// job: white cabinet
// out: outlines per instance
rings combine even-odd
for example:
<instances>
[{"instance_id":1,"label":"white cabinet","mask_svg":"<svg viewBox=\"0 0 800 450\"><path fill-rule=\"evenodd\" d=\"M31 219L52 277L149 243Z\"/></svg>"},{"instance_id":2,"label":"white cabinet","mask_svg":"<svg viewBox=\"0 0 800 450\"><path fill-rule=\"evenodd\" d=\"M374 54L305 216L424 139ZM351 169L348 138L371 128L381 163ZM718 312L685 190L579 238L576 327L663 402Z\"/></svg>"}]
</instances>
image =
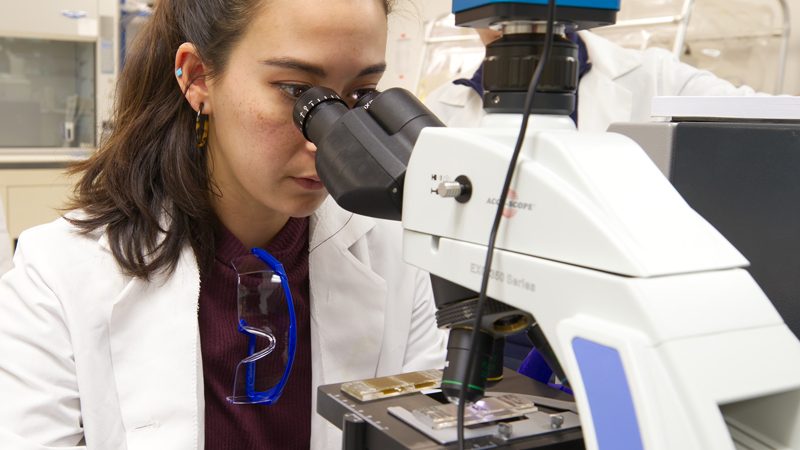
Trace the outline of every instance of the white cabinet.
<instances>
[{"instance_id":1,"label":"white cabinet","mask_svg":"<svg viewBox=\"0 0 800 450\"><path fill-rule=\"evenodd\" d=\"M86 40L95 41L98 35L98 0L26 0L22 2L17 2L12 6L5 6L3 12L0 16L0 35L12 37L33 37L46 39L69 40Z\"/></svg>"},{"instance_id":2,"label":"white cabinet","mask_svg":"<svg viewBox=\"0 0 800 450\"><path fill-rule=\"evenodd\" d=\"M12 241L18 238L22 231L33 226L51 221L59 217L69 198L74 180L67 177L63 168L39 168L24 167L20 168L0 168L0 199L5 206L7 225Z\"/></svg>"},{"instance_id":3,"label":"white cabinet","mask_svg":"<svg viewBox=\"0 0 800 450\"><path fill-rule=\"evenodd\" d=\"M0 155L41 153L41 149L49 149L53 155L74 154L78 148L87 153L95 148L100 132L109 119L118 64L119 6L117 0L26 0L4 10L0 17Z\"/></svg>"}]
</instances>

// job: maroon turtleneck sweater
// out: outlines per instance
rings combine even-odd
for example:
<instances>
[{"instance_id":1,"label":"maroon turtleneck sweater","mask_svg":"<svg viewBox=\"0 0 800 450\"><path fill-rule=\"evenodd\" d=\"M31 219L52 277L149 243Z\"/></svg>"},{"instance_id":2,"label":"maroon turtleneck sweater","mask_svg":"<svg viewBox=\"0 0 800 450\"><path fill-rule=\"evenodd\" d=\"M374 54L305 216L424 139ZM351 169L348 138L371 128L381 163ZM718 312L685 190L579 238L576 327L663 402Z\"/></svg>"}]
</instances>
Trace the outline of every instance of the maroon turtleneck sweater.
<instances>
[{"instance_id":1,"label":"maroon turtleneck sweater","mask_svg":"<svg viewBox=\"0 0 800 450\"><path fill-rule=\"evenodd\" d=\"M311 374L308 251L308 219L291 218L265 249L282 263L288 276L297 318L297 346L293 367L283 392L277 403L271 406L230 404L225 398L231 395L237 365L247 354L247 337L237 331L237 276L230 263L234 258L248 254L249 250L237 238L221 225L216 237L216 255L213 269L202 274L199 303L199 321L205 390L205 450L284 450L309 448L311 413ZM277 331L276 336L284 335L284 331Z\"/></svg>"}]
</instances>

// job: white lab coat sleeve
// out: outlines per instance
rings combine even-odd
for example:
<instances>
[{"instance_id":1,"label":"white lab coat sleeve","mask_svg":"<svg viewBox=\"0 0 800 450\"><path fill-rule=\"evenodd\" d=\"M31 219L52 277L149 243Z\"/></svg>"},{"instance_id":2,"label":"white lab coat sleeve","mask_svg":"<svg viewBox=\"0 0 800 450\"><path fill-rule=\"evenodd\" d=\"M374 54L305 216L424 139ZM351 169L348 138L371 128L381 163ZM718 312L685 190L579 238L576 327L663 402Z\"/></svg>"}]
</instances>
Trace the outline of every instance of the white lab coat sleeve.
<instances>
[{"instance_id":1,"label":"white lab coat sleeve","mask_svg":"<svg viewBox=\"0 0 800 450\"><path fill-rule=\"evenodd\" d=\"M0 402L0 448L9 449L82 448L83 442L79 395L72 347L63 307L43 272L56 273L55 268L47 268L49 251L59 251L34 242L29 242L32 251L27 251L25 238L27 233L23 233L14 260L15 268L0 278L0 390L4 398Z\"/></svg>"},{"instance_id":2,"label":"white lab coat sleeve","mask_svg":"<svg viewBox=\"0 0 800 450\"><path fill-rule=\"evenodd\" d=\"M7 225L6 216L2 202L0 202L0 276L1 276L12 268L12 253L11 240Z\"/></svg>"},{"instance_id":3,"label":"white lab coat sleeve","mask_svg":"<svg viewBox=\"0 0 800 450\"><path fill-rule=\"evenodd\" d=\"M728 81L720 78L708 71L697 69L684 63L678 63L679 67L675 70L678 75L687 72L684 83L680 83L680 85L676 95L685 96L736 96L753 95L757 93L750 87L745 85L737 87Z\"/></svg>"},{"instance_id":4,"label":"white lab coat sleeve","mask_svg":"<svg viewBox=\"0 0 800 450\"><path fill-rule=\"evenodd\" d=\"M752 95L756 93L750 86L743 86L737 87L728 81L718 77L709 71L696 68L677 59L672 53L660 48L654 48L644 51L645 67L649 65L647 59L656 59L660 61L663 84L657 95L692 96L729 96Z\"/></svg>"},{"instance_id":5,"label":"white lab coat sleeve","mask_svg":"<svg viewBox=\"0 0 800 450\"><path fill-rule=\"evenodd\" d=\"M416 269L415 280L415 299L411 316L410 331L403 366L403 372L405 372L443 367L446 350L446 332L437 328L435 318L436 311L431 284L430 275L426 272Z\"/></svg>"}]
</instances>

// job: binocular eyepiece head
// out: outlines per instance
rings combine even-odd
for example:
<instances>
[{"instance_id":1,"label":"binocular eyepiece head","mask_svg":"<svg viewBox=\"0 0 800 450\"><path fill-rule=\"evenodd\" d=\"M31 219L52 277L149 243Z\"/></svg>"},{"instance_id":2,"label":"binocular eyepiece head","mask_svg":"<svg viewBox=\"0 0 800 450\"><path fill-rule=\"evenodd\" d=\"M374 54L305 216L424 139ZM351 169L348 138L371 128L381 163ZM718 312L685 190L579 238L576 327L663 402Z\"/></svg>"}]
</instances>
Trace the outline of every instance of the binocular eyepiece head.
<instances>
[{"instance_id":1,"label":"binocular eyepiece head","mask_svg":"<svg viewBox=\"0 0 800 450\"><path fill-rule=\"evenodd\" d=\"M404 89L393 88L383 92L374 92L361 97L352 110L336 92L326 87L316 86L303 93L296 102L293 109L293 120L306 138L317 146L316 161L318 175L325 186L340 206L354 213L391 220L401 220L404 174L414 145L422 129L429 126L445 126L412 94Z\"/></svg>"}]
</instances>

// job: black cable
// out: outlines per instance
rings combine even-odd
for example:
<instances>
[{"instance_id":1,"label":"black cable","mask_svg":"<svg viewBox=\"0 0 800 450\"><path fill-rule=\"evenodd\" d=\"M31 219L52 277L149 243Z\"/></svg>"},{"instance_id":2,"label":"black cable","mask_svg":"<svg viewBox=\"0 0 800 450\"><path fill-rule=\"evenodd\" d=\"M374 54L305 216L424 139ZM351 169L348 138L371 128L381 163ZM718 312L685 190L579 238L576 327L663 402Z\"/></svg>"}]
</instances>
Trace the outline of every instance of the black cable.
<instances>
[{"instance_id":1,"label":"black cable","mask_svg":"<svg viewBox=\"0 0 800 450\"><path fill-rule=\"evenodd\" d=\"M486 294L497 234L513 176L526 133L530 112L532 108L535 91L546 63L549 60L552 48L555 19L555 0L548 0L548 13L544 48L529 85L525 101L520 132L509 165L489 238L480 292L469 347L474 349L476 344L487 296ZM466 390L468 381L466 377L472 372L476 356L475 352L471 352L469 356L466 371L460 387L457 417L457 432L459 449L464 450L464 421Z\"/></svg>"}]
</instances>

